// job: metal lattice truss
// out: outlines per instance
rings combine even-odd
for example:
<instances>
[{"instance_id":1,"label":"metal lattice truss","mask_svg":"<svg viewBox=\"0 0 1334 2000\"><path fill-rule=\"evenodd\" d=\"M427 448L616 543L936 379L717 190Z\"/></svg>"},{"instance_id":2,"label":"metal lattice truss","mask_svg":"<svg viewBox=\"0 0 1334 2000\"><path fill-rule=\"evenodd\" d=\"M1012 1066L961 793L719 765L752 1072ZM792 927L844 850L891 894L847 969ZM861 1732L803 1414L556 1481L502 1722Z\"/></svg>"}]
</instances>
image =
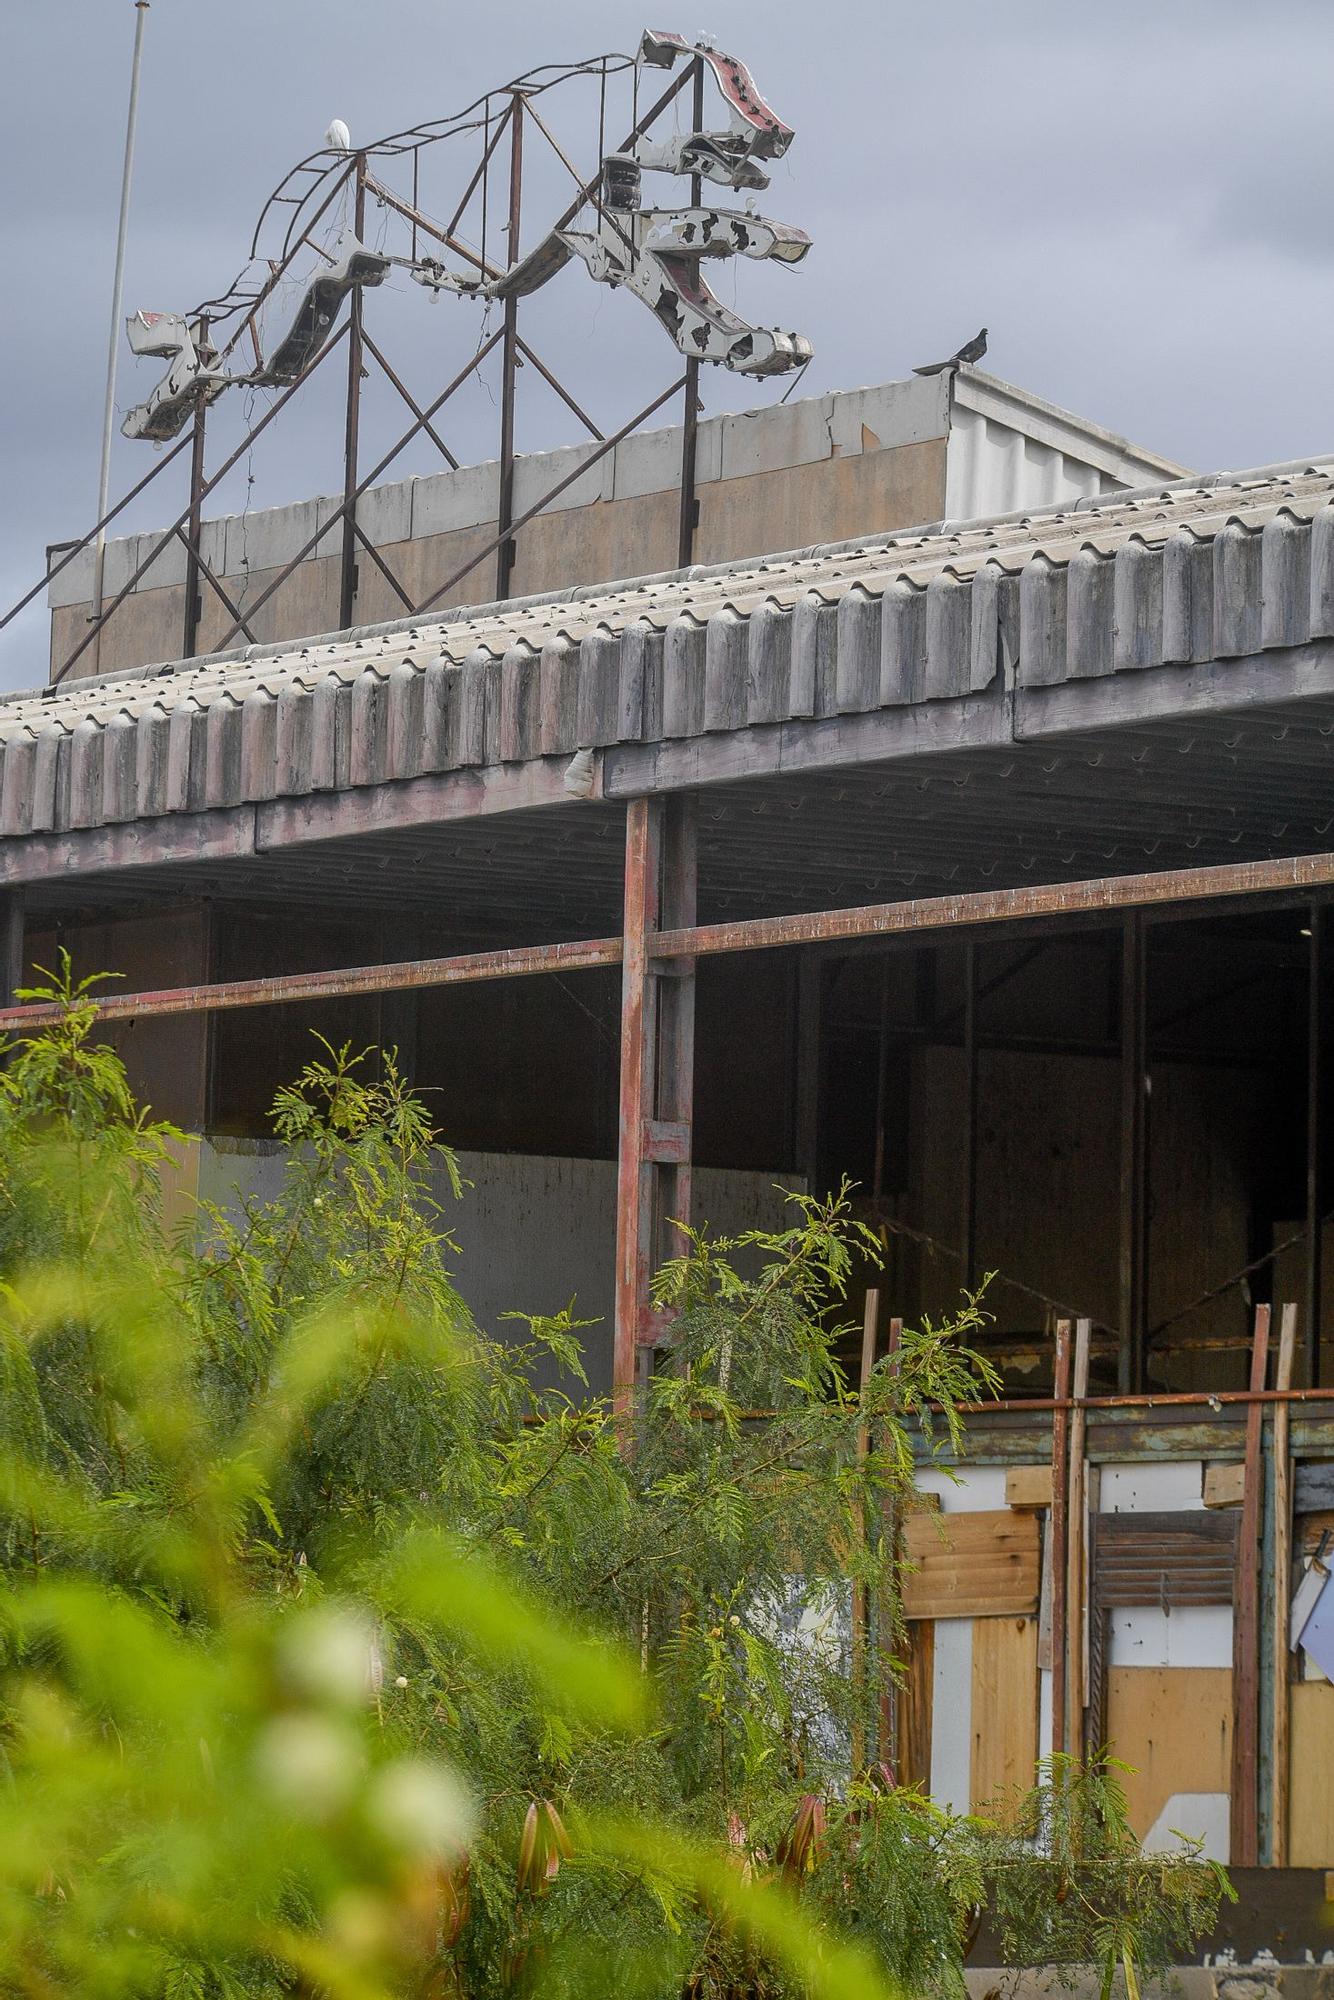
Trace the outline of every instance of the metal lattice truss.
<instances>
[{"instance_id":1,"label":"metal lattice truss","mask_svg":"<svg viewBox=\"0 0 1334 2000\"><path fill-rule=\"evenodd\" d=\"M648 30L635 65L669 70L681 58L708 69L718 85L728 118L721 130L690 129L660 139L640 131L626 150L603 157L591 228L556 227L531 254L501 270L458 268L431 254L397 255L371 249L345 228L310 278L285 332L247 372L228 372L224 359L199 330L200 316L139 312L127 324L134 354L170 359L169 371L121 425L125 436L161 443L178 435L201 398L210 403L229 386L285 386L296 382L329 338L343 300L356 289L381 284L392 266L402 266L425 288L489 302L525 295L550 281L568 262L580 260L594 282L625 289L648 306L683 355L755 377L782 374L810 362L812 345L798 333L753 325L717 298L703 276L703 262L744 256L793 266L805 257L811 241L802 230L743 211L697 205L702 179L740 190L765 188L769 181L760 163L782 158L795 134L764 102L744 64L707 44ZM696 204L685 208L641 208L641 175L644 170L691 177ZM308 195L278 193L265 208L285 203L306 211ZM296 241L313 242L308 227ZM367 151L394 150L392 141ZM303 164L294 175L317 173Z\"/></svg>"}]
</instances>

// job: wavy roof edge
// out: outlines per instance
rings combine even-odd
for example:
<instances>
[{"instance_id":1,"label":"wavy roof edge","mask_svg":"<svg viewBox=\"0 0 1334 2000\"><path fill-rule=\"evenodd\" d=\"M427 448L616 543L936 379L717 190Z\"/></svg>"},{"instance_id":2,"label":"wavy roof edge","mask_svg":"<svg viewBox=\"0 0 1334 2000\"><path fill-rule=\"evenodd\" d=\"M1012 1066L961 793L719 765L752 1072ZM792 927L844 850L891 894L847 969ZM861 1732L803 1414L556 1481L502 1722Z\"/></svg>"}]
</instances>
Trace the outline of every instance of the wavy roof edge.
<instances>
[{"instance_id":1,"label":"wavy roof edge","mask_svg":"<svg viewBox=\"0 0 1334 2000\"><path fill-rule=\"evenodd\" d=\"M284 641L261 642L213 654L163 661L68 682L0 692L0 714L27 702L99 704L115 688L178 675L210 674L225 666L247 667L264 661L277 668L323 649L363 649L367 642L412 638L420 645L431 633L570 606L572 612L596 604L616 605L628 623L626 598L683 586L769 576L775 570L820 564L854 555L874 559L911 549L913 568L936 561L947 568L946 552L958 553L964 538L975 545L967 552L982 557L985 538L1008 528L1029 528L1039 537L1044 524L1069 526L1058 536L1041 538L1052 545L1082 546L1093 524L1142 514L1153 505L1245 492L1247 512L1268 505L1261 490L1300 478L1334 477L1334 452L1206 475L1200 473L1098 496L1086 496L1045 509L1022 509L971 519L933 521L877 534L704 565L696 565L483 603L445 608L428 619L414 616ZM1048 548L1035 546L1032 554L1049 554ZM801 581L794 576L787 579L789 589Z\"/></svg>"}]
</instances>

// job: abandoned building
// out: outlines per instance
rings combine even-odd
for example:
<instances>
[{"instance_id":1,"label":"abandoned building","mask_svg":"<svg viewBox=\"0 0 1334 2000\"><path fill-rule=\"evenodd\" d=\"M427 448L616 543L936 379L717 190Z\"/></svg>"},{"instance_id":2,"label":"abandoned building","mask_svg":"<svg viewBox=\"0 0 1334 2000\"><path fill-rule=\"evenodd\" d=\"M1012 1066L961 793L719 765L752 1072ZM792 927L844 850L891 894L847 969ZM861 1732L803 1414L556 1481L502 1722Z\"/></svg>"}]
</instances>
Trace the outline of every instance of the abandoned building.
<instances>
[{"instance_id":1,"label":"abandoned building","mask_svg":"<svg viewBox=\"0 0 1334 2000\"><path fill-rule=\"evenodd\" d=\"M1311 1592L1334 1515L1334 1288L1323 1269L1333 1213L1329 901L1334 888L1334 460L1198 478L972 367L699 423L690 565L677 566L680 428L515 461L511 519L567 481L514 539L503 601L479 604L476 566L429 613L403 620L377 563L358 563L354 618L341 624L336 501L202 523L197 550L219 585L191 610L188 549L139 537L109 544L100 667L0 701L0 824L9 994L66 944L78 969L122 973L104 1018L143 1098L195 1135L176 1197L263 1188L278 1167L267 1106L320 1034L397 1049L473 1185L456 1216L460 1288L482 1324L578 1300L595 1389L627 1394L663 1339L647 1287L682 1215L724 1230L780 1218L784 1188L828 1189L845 1177L885 1246L869 1323L882 1353L893 1320L944 1314L984 1273L1003 1400L976 1415L958 1481L928 1470L908 1606L913 1644L895 1751L901 1772L959 1808L1024 1778L1051 1747L1110 1744L1129 1765L1132 1818L1154 1843L1185 1827L1241 1870L1219 1942L1296 1957L1332 1944L1323 1873L1334 1864L1334 1690L1311 1649L1289 1645L1294 1591ZM418 595L495 543L500 471L490 463L374 489L359 501L358 529ZM94 589L87 549L52 576L52 673L81 639ZM239 651L228 609L264 600Z\"/></svg>"}]
</instances>

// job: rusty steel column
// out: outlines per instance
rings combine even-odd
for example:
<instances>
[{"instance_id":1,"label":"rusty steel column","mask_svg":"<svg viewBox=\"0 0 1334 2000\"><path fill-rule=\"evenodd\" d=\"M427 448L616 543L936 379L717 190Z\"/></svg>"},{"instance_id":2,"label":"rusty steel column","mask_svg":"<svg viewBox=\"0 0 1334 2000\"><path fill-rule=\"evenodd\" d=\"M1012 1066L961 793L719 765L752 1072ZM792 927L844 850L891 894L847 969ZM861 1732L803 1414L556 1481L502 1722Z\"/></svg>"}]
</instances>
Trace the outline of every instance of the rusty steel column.
<instances>
[{"instance_id":1,"label":"rusty steel column","mask_svg":"<svg viewBox=\"0 0 1334 2000\"><path fill-rule=\"evenodd\" d=\"M657 927L662 810L660 800L641 798L628 802L626 817L617 1193L613 1395L618 1411L628 1411L637 1379L641 1303L646 1301L650 1274L652 1223L651 1175L645 1145L649 1109L652 1102L655 1037L650 1000L649 936Z\"/></svg>"},{"instance_id":2,"label":"rusty steel column","mask_svg":"<svg viewBox=\"0 0 1334 2000\"><path fill-rule=\"evenodd\" d=\"M1148 1121L1146 931L1141 914L1132 911L1123 921L1121 951L1121 1123L1118 1387L1122 1393L1142 1392L1146 1383L1148 1228Z\"/></svg>"},{"instance_id":3,"label":"rusty steel column","mask_svg":"<svg viewBox=\"0 0 1334 2000\"><path fill-rule=\"evenodd\" d=\"M656 1002L656 1058L649 1147L654 1198L650 1252L652 1270L686 1245L675 1225L692 1222L693 1101L696 976L694 959L659 961L652 969L650 999ZM695 798L676 794L665 802L663 816L659 921L663 928L693 927L697 917L697 835ZM645 1370L651 1361L652 1337L663 1330L643 1322L641 1361Z\"/></svg>"},{"instance_id":4,"label":"rusty steel column","mask_svg":"<svg viewBox=\"0 0 1334 2000\"><path fill-rule=\"evenodd\" d=\"M510 531L514 515L514 468L516 375L518 364L518 298L513 292L505 299L502 356L502 381L497 560L495 593L498 600L508 598L515 557L515 543ZM511 270L518 261L520 250L524 100L522 92L512 92L507 245L507 261Z\"/></svg>"},{"instance_id":5,"label":"rusty steel column","mask_svg":"<svg viewBox=\"0 0 1334 2000\"><path fill-rule=\"evenodd\" d=\"M1305 1346L1306 1386L1319 1386L1321 1363L1320 1351L1322 1318L1324 1177L1321 1170L1324 1076L1322 1055L1325 1015L1323 992L1326 933L1326 910L1322 904L1312 904L1309 915L1308 1017L1307 1030L1305 1199L1306 1217L1305 1270Z\"/></svg>"},{"instance_id":6,"label":"rusty steel column","mask_svg":"<svg viewBox=\"0 0 1334 2000\"><path fill-rule=\"evenodd\" d=\"M625 1409L636 1385L648 1376L653 1349L665 1330L650 1303L651 1279L659 1264L680 1248L673 1225L691 1220L692 1188L695 974L693 960L653 961L653 935L667 924L693 922L696 898L696 828L694 800L634 800L627 809L617 1222L614 1392L618 1406Z\"/></svg>"},{"instance_id":7,"label":"rusty steel column","mask_svg":"<svg viewBox=\"0 0 1334 2000\"><path fill-rule=\"evenodd\" d=\"M353 286L350 299L348 372L345 437L344 507L340 575L339 630L348 630L353 626L358 582L355 517L361 388L364 365L362 331L363 307L361 286ZM358 152L355 171L354 230L359 241L363 235L365 215L366 156Z\"/></svg>"},{"instance_id":8,"label":"rusty steel column","mask_svg":"<svg viewBox=\"0 0 1334 2000\"><path fill-rule=\"evenodd\" d=\"M199 552L201 548L206 414L206 403L203 394L197 394L194 407L190 475L190 510L186 532L189 544L187 548L182 656L189 659L197 653L201 608ZM209 318L204 314L198 323L197 345L207 344L209 337ZM219 563L219 570L224 570L226 565Z\"/></svg>"},{"instance_id":9,"label":"rusty steel column","mask_svg":"<svg viewBox=\"0 0 1334 2000\"><path fill-rule=\"evenodd\" d=\"M696 485L700 360L695 356L687 358L685 374L682 455L679 511L677 567L688 568L693 561L694 537L699 518ZM703 59L697 56L694 63L692 106L693 132L700 132L703 126L704 68ZM702 196L702 179L697 173L691 176L691 206L699 207Z\"/></svg>"},{"instance_id":10,"label":"rusty steel column","mask_svg":"<svg viewBox=\"0 0 1334 2000\"><path fill-rule=\"evenodd\" d=\"M978 1083L977 1012L978 995L977 944L971 940L964 944L964 1014L963 1018L964 1112L962 1128L962 1211L961 1246L963 1251L964 1285L970 1289L976 1281L977 1108Z\"/></svg>"}]
</instances>

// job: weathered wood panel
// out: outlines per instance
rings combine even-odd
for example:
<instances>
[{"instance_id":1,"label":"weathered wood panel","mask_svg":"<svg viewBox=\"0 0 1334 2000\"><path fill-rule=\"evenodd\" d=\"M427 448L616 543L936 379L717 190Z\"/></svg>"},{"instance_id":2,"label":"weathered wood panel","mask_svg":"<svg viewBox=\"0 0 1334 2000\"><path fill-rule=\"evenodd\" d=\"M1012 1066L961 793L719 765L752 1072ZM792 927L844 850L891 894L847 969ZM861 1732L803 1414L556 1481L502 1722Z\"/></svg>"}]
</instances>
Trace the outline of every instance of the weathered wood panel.
<instances>
[{"instance_id":1,"label":"weathered wood panel","mask_svg":"<svg viewBox=\"0 0 1334 2000\"><path fill-rule=\"evenodd\" d=\"M1038 1622L1035 1616L979 1618L974 1627L973 1640L971 1777L970 1793L973 1810L996 1814L1008 1795L1033 1784L1038 1754Z\"/></svg>"},{"instance_id":2,"label":"weathered wood panel","mask_svg":"<svg viewBox=\"0 0 1334 2000\"><path fill-rule=\"evenodd\" d=\"M1039 1535L1036 1517L1004 1510L933 1516L911 1513L905 1523L905 1550L916 1567L905 1583L904 1613L909 1620L1032 1614L1037 1611L1039 1583Z\"/></svg>"},{"instance_id":3,"label":"weathered wood panel","mask_svg":"<svg viewBox=\"0 0 1334 2000\"><path fill-rule=\"evenodd\" d=\"M1291 1755L1288 1837L1288 1861L1294 1867L1334 1868L1334 1685L1327 1683L1299 1683L1292 1688L1290 1731Z\"/></svg>"},{"instance_id":4,"label":"weathered wood panel","mask_svg":"<svg viewBox=\"0 0 1334 2000\"><path fill-rule=\"evenodd\" d=\"M1170 1798L1179 1793L1227 1793L1230 1781L1232 1733L1232 1674L1229 1668L1169 1668L1115 1667L1108 1675L1107 1738L1112 1753L1132 1768L1116 1774L1126 1793L1130 1822L1140 1839L1147 1835Z\"/></svg>"}]
</instances>

